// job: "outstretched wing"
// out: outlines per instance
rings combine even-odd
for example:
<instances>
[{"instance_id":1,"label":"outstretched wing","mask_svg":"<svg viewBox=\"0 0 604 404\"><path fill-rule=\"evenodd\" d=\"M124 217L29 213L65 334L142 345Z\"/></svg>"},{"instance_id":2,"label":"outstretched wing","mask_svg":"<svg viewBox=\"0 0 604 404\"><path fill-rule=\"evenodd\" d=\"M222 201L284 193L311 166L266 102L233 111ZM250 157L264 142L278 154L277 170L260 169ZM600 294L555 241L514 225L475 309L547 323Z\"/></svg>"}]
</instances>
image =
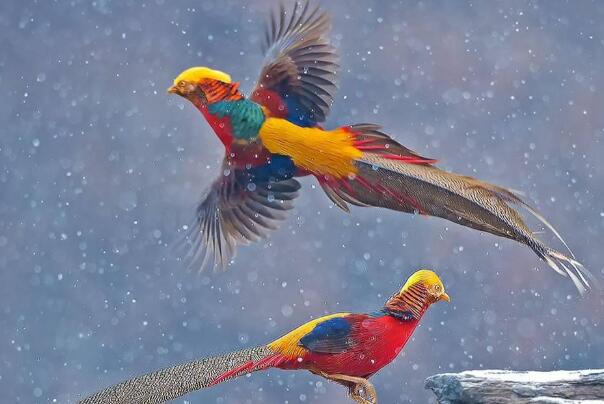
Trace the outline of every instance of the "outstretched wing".
<instances>
[{"instance_id":1,"label":"outstretched wing","mask_svg":"<svg viewBox=\"0 0 604 404\"><path fill-rule=\"evenodd\" d=\"M225 163L220 177L216 179L205 196L197 207L195 222L185 237L185 245L189 250L185 258L189 266L204 269L212 259L214 267L224 267L234 255L237 245L251 243L267 237L270 231L276 229L281 221L285 219L287 211L293 208L293 201L298 195L300 183L293 178L279 181L255 181L253 176L244 170L231 168Z\"/></svg>"},{"instance_id":2,"label":"outstretched wing","mask_svg":"<svg viewBox=\"0 0 604 404\"><path fill-rule=\"evenodd\" d=\"M329 15L317 7L310 8L307 0L302 6L298 1L291 11L286 11L282 3L278 14L274 14L267 28L264 46L267 62L262 69L258 82L252 93L251 99L267 108L273 116L287 119L301 126L313 126L318 122L324 121L333 102L333 96L337 88L335 81L338 68L336 51L327 38L330 27Z\"/></svg>"}]
</instances>

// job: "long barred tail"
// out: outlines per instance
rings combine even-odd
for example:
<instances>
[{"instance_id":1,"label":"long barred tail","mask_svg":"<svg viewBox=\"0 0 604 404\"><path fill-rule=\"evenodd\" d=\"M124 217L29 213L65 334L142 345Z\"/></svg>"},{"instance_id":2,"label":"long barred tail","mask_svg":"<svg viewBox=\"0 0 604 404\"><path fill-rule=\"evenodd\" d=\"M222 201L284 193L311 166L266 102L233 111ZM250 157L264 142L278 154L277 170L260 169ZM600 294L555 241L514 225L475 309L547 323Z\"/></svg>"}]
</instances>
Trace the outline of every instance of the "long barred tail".
<instances>
[{"instance_id":1,"label":"long barred tail","mask_svg":"<svg viewBox=\"0 0 604 404\"><path fill-rule=\"evenodd\" d=\"M105 389L81 400L79 404L141 404L162 403L179 397L196 390L203 389L247 373L275 366L280 362L280 358L267 345L229 353L221 356L205 358L182 364L133 378Z\"/></svg>"},{"instance_id":2,"label":"long barred tail","mask_svg":"<svg viewBox=\"0 0 604 404\"><path fill-rule=\"evenodd\" d=\"M436 161L423 157L401 145L379 130L377 126L369 124L358 124L348 128L354 139L354 146L364 154L354 162L357 171L354 175L343 178L318 177L319 182L330 199L341 209L348 211L348 205L381 207L409 213L419 213L443 218L465 226L515 240L527 245L555 271L570 278L581 294L598 284L592 274L577 261L569 250L569 256L549 248L538 240L514 206L525 208L555 234L566 247L566 244L558 232L538 213L513 192L501 187L469 177L443 171L432 164Z\"/></svg>"}]
</instances>

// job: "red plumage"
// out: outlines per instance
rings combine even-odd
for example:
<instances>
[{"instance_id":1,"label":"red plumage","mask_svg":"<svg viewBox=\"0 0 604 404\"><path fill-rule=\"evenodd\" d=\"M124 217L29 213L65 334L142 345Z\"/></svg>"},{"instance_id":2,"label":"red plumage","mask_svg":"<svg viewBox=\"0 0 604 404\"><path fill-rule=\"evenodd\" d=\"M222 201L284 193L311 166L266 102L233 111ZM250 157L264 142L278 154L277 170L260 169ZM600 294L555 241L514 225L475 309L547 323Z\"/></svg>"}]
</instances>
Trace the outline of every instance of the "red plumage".
<instances>
[{"instance_id":1,"label":"red plumage","mask_svg":"<svg viewBox=\"0 0 604 404\"><path fill-rule=\"evenodd\" d=\"M208 109L207 105L200 102L199 105L195 104L198 110L202 113L205 118L225 147L227 156L230 152L233 138L233 133L229 116L219 117L210 113Z\"/></svg>"},{"instance_id":2,"label":"red plumage","mask_svg":"<svg viewBox=\"0 0 604 404\"><path fill-rule=\"evenodd\" d=\"M382 309L373 314L338 313L311 320L270 343L217 356L199 359L130 379L92 395L81 402L87 404L114 402L127 403L134 402L163 402L176 398L194 390L210 387L245 374L270 368L293 370L307 370L346 387L350 396L358 403L373 404L377 403L377 393L368 378L392 361L404 347L430 305L439 301L449 301L449 296L445 293L444 286L436 274L429 270L419 270L410 277L400 291L387 300Z\"/></svg>"},{"instance_id":3,"label":"red plumage","mask_svg":"<svg viewBox=\"0 0 604 404\"><path fill-rule=\"evenodd\" d=\"M402 321L389 315L372 316L365 314L352 314L344 318L351 323L351 349L338 353L323 353L310 351L300 359L295 358L285 361L276 367L283 369L306 369L315 373L338 374L345 374L351 376L366 378L370 377L393 360L403 348L419 323L416 319Z\"/></svg>"},{"instance_id":4,"label":"red plumage","mask_svg":"<svg viewBox=\"0 0 604 404\"><path fill-rule=\"evenodd\" d=\"M265 107L269 111L271 116L281 118L287 118L289 112L286 104L283 100L282 96L276 91L263 88L258 88L252 93L251 99L256 102Z\"/></svg>"}]
</instances>

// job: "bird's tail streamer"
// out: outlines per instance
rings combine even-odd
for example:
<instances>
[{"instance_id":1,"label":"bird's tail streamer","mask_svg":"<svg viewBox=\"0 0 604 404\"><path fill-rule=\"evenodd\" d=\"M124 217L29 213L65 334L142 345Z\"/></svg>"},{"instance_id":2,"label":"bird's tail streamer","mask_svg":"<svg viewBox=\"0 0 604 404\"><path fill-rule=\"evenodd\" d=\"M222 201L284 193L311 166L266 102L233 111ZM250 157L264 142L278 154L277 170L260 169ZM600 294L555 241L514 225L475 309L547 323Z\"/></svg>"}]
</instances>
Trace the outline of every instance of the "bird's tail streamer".
<instances>
[{"instance_id":1,"label":"bird's tail streamer","mask_svg":"<svg viewBox=\"0 0 604 404\"><path fill-rule=\"evenodd\" d=\"M193 391L209 387L247 373L275 366L280 362L280 358L267 345L229 353L224 355L200 359L150 373L130 379L100 391L81 400L79 404L141 404L162 403L176 398Z\"/></svg>"},{"instance_id":2,"label":"bird's tail streamer","mask_svg":"<svg viewBox=\"0 0 604 404\"><path fill-rule=\"evenodd\" d=\"M592 274L577 260L569 249L569 257L544 245L529 228L514 206L523 207L553 233L568 250L567 245L558 232L545 218L528 205L513 191L469 177L444 171L434 166L435 160L423 157L401 145L379 130L378 126L367 124L349 126L356 147L363 152L363 156L355 161L356 173L345 178L334 179L327 177L317 178L328 196L338 207L348 212L348 205L381 207L406 212L440 217L462 225L521 242L527 245L555 271L570 278L581 294L597 284Z\"/></svg>"},{"instance_id":3,"label":"bird's tail streamer","mask_svg":"<svg viewBox=\"0 0 604 404\"><path fill-rule=\"evenodd\" d=\"M544 260L550 267L563 276L568 277L573 283L582 296L584 294L593 287L600 288L599 283L591 272L588 270L577 260L551 248L547 247L540 243L540 247L534 247L530 245L538 256Z\"/></svg>"},{"instance_id":4,"label":"bird's tail streamer","mask_svg":"<svg viewBox=\"0 0 604 404\"><path fill-rule=\"evenodd\" d=\"M568 277L573 283L582 296L590 289L593 288L600 289L601 285L594 275L580 262L576 258L574 254L566 242L561 235L549 221L527 203L515 195L516 199L511 201L521 206L553 233L556 238L563 244L568 253L568 255L546 246L539 240L534 235L528 244L535 253L548 264L548 266L563 276Z\"/></svg>"}]
</instances>

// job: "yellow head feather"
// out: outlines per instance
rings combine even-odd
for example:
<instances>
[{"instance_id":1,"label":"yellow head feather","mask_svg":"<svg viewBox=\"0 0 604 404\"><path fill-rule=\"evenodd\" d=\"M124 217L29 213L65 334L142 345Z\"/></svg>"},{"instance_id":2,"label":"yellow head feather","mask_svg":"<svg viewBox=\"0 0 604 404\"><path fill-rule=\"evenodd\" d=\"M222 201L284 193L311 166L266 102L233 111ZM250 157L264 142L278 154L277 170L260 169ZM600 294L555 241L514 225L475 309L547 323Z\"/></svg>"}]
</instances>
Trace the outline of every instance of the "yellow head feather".
<instances>
[{"instance_id":1,"label":"yellow head feather","mask_svg":"<svg viewBox=\"0 0 604 404\"><path fill-rule=\"evenodd\" d=\"M226 83L231 83L231 78L228 74L218 70L214 70L207 67L192 67L183 71L183 72L178 75L174 81L175 86L181 81L195 83L199 82L204 79L211 79L219 81Z\"/></svg>"},{"instance_id":2,"label":"yellow head feather","mask_svg":"<svg viewBox=\"0 0 604 404\"><path fill-rule=\"evenodd\" d=\"M442 282L436 273L430 270L426 269L422 269L417 271L409 277L407 281L401 289L400 293L407 291L411 287L419 283L423 284L425 287L429 288L436 285L440 285L440 290L444 291L444 286Z\"/></svg>"}]
</instances>

